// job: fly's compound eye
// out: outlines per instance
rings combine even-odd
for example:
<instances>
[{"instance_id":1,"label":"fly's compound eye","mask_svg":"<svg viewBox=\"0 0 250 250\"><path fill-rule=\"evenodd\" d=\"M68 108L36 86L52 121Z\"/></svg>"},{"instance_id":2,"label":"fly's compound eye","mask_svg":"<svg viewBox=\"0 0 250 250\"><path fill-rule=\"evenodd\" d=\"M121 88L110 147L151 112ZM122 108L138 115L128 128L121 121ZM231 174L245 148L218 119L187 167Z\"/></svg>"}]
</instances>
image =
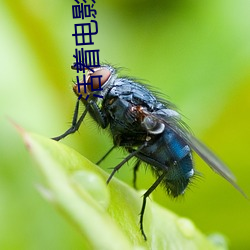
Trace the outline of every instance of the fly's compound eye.
<instances>
[{"instance_id":1,"label":"fly's compound eye","mask_svg":"<svg viewBox=\"0 0 250 250\"><path fill-rule=\"evenodd\" d=\"M85 83L84 80L79 81L80 89L80 93L78 92L78 85L76 84L73 88L74 92L79 96L81 94L84 98L85 97L89 94L95 91L101 91L103 86L107 83L111 75L111 71L106 68L93 68L92 70L88 70L88 72L85 79Z\"/></svg>"},{"instance_id":2,"label":"fly's compound eye","mask_svg":"<svg viewBox=\"0 0 250 250\"><path fill-rule=\"evenodd\" d=\"M111 73L108 69L104 68L96 68L98 69L94 69L93 68L94 72L90 71L88 72L86 81L88 82L86 83L92 83L89 85L87 85L87 88L89 92L92 92L93 90L97 90L101 88L101 87L105 85L105 84L108 80L111 74Z\"/></svg>"},{"instance_id":3,"label":"fly's compound eye","mask_svg":"<svg viewBox=\"0 0 250 250\"><path fill-rule=\"evenodd\" d=\"M163 132L165 128L165 125L162 123L153 118L153 117L148 116L146 117L145 117L142 123L143 125L149 133L154 134L159 134Z\"/></svg>"}]
</instances>

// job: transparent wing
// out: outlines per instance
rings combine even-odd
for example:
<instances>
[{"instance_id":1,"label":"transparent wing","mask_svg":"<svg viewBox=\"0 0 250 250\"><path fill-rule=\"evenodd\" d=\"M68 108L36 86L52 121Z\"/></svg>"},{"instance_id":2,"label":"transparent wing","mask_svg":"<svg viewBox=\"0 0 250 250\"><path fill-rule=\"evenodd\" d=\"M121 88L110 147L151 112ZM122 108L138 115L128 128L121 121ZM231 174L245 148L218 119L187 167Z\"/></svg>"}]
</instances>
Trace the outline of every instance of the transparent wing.
<instances>
[{"instance_id":1,"label":"transparent wing","mask_svg":"<svg viewBox=\"0 0 250 250\"><path fill-rule=\"evenodd\" d=\"M176 116L171 116L167 110L167 115L163 115L163 113L157 114L156 113L152 114L151 115L160 122L162 122L165 126L170 128L172 130L194 150L211 168L213 170L220 175L230 183L244 196L248 199L247 195L245 194L241 188L237 185L235 176L233 174L225 164L209 149L189 132L185 125L180 119L180 117Z\"/></svg>"},{"instance_id":2,"label":"transparent wing","mask_svg":"<svg viewBox=\"0 0 250 250\"><path fill-rule=\"evenodd\" d=\"M247 198L248 198L241 188L237 185L235 176L233 174L225 164L209 149L201 142L181 126L171 126L170 124L170 128L180 136L197 154L211 167L214 171L220 175L235 187L241 194Z\"/></svg>"}]
</instances>

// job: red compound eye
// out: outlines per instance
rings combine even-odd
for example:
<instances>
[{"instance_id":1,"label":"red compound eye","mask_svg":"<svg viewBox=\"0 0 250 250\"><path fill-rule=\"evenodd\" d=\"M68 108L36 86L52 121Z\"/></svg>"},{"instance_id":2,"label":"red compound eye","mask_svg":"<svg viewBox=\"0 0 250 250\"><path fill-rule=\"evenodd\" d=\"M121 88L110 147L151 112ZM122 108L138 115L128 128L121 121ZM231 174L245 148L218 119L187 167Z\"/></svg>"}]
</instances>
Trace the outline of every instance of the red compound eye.
<instances>
[{"instance_id":1,"label":"red compound eye","mask_svg":"<svg viewBox=\"0 0 250 250\"><path fill-rule=\"evenodd\" d=\"M90 73L88 75L87 82L90 83L92 79L92 83L93 89L99 89L100 87L99 80L102 86L106 83L109 78L111 74L111 73L108 69L104 68L99 68L101 69L97 69L93 74L90 70ZM87 88L90 93L91 91L91 85L88 85ZM97 77L94 76L101 76L101 78Z\"/></svg>"},{"instance_id":2,"label":"red compound eye","mask_svg":"<svg viewBox=\"0 0 250 250\"><path fill-rule=\"evenodd\" d=\"M105 68L92 68L93 72L90 69L86 75L86 83L91 83L92 80L92 84L86 86L87 93L84 92L84 84L85 86L83 79L78 82L81 84L80 89L80 93L78 91L78 85L76 84L74 85L73 90L76 94L78 96L81 94L84 98L85 97L93 91L96 90L100 89L108 80L111 74L111 72L109 69ZM97 76L101 76L102 77L97 77ZM100 80L100 85L99 83Z\"/></svg>"}]
</instances>

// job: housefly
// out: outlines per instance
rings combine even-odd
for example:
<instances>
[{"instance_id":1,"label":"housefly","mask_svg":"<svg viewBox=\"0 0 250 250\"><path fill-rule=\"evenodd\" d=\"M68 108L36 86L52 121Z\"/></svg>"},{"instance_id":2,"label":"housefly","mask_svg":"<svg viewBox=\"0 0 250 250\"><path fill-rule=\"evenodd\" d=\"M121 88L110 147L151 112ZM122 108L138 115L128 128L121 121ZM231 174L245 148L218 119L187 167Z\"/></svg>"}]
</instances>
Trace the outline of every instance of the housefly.
<instances>
[{"instance_id":1,"label":"housefly","mask_svg":"<svg viewBox=\"0 0 250 250\"><path fill-rule=\"evenodd\" d=\"M194 164L192 157L192 151L196 152L213 170L219 174L229 182L239 191L244 195L244 193L236 183L234 175L232 173L221 160L216 157L208 148L191 134L182 120L174 105L169 102L158 97L154 92L150 91L147 86L126 77L118 77L116 69L109 65L102 65L101 67L89 68L85 82L90 83L93 79L93 86L95 83L96 76L101 76L100 81L101 89L96 92L88 86L81 86L78 91L78 84L74 85L73 90L78 98L71 127L63 134L52 139L57 141L78 130L87 113L89 113L96 123L104 129L108 128L113 138L113 146L101 160L103 160L114 148L119 147L125 148L128 154L124 160L114 168L110 176L107 181L108 184L116 172L128 161L132 158L137 158L134 168L134 185L136 178L136 172L142 163L149 165L157 179L148 190L144 193L140 216L140 229L145 240L146 240L146 235L143 228L143 219L147 198L155 189L161 183L171 197L176 197L183 194L195 173ZM78 111L80 100L86 108L78 119ZM96 94L103 97L101 98L96 97ZM88 99L84 97L88 95Z\"/></svg>"}]
</instances>

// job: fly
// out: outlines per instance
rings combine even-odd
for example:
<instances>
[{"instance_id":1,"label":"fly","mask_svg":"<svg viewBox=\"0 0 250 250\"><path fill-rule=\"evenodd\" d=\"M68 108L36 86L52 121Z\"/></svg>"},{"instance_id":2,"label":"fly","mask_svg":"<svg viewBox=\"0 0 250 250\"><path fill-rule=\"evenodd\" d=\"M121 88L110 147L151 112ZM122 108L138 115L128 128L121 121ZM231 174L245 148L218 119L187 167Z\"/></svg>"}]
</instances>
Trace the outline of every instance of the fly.
<instances>
[{"instance_id":1,"label":"fly","mask_svg":"<svg viewBox=\"0 0 250 250\"><path fill-rule=\"evenodd\" d=\"M163 185L170 196L176 197L184 193L195 173L194 164L192 157L192 151L196 152L211 168L229 182L240 192L246 197L244 193L236 183L236 179L232 173L220 159L202 143L191 134L182 120L174 105L168 101L158 98L156 94L149 90L147 86L126 77L118 77L116 69L109 65L102 65L101 67L88 69L86 80L89 84L90 80L100 76L101 90L95 92L88 86L80 87L80 91L78 91L78 84L74 85L73 90L78 98L75 109L71 127L63 134L52 139L57 141L78 130L87 113L104 129L108 129L112 136L114 145L104 156L98 163L100 163L114 148L119 147L125 148L128 154L123 161L114 168L106 183L109 183L116 172L127 162L134 157L137 159L134 169L134 187L136 180L136 172L142 163L149 165L157 178L148 190L144 193L140 216L140 229L145 240L146 236L143 226L143 218L146 206L147 197L152 193L159 184ZM78 119L78 113L80 101L84 104L85 110ZM88 100L84 99L88 94ZM103 99L96 97L101 95ZM92 85L96 85L95 80Z\"/></svg>"}]
</instances>

